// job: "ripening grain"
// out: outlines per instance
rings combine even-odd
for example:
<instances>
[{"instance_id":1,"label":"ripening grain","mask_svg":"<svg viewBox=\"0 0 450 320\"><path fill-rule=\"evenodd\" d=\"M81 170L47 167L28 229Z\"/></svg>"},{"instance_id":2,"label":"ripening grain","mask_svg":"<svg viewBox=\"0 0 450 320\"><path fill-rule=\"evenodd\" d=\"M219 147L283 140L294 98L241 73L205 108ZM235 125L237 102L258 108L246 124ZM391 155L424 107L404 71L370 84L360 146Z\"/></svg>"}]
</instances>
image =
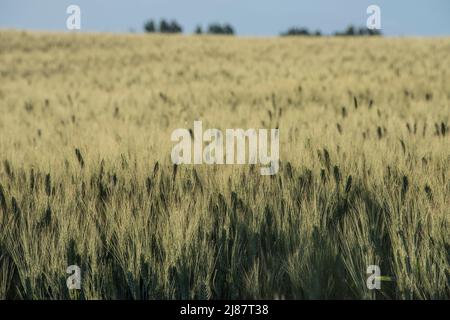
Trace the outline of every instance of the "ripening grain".
<instances>
[{"instance_id":1,"label":"ripening grain","mask_svg":"<svg viewBox=\"0 0 450 320\"><path fill-rule=\"evenodd\" d=\"M259 39L180 36L51 34L4 31L0 33L0 299L109 299L308 298L405 299L450 298L450 39L316 38L277 38ZM176 128L190 128L195 120L202 120L206 128L280 128L281 171L275 176L260 176L258 166L172 166L170 133ZM367 266L375 264L395 281L383 282L381 291L366 288ZM82 290L68 292L66 285L66 267L75 264L82 268Z\"/></svg>"}]
</instances>

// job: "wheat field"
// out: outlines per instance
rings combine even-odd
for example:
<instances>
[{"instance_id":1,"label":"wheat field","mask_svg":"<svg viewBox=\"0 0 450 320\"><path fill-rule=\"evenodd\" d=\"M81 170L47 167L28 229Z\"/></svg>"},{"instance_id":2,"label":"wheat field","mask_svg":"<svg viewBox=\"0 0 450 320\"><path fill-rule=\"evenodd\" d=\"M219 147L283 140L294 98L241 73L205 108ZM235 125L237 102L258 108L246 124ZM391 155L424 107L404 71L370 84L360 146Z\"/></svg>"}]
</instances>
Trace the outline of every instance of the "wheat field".
<instances>
[{"instance_id":1,"label":"wheat field","mask_svg":"<svg viewBox=\"0 0 450 320\"><path fill-rule=\"evenodd\" d=\"M321 37L245 38L218 36L72 34L2 31L0 40L0 299L437 299L450 299L450 39ZM196 119L209 128L280 128L280 171L274 176L260 176L257 165L172 165L170 132L178 128L191 128ZM368 265L378 265L384 278L380 290L369 290L366 285ZM82 290L67 290L67 266L79 265L82 272Z\"/></svg>"}]
</instances>

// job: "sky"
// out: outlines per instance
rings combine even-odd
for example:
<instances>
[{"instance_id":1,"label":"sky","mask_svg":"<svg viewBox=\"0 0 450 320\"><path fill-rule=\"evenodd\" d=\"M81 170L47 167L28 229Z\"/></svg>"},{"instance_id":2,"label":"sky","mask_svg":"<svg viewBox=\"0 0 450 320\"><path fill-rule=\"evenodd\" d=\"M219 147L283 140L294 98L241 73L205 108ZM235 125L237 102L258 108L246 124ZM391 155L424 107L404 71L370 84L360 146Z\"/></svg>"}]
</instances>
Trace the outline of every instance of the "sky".
<instances>
[{"instance_id":1,"label":"sky","mask_svg":"<svg viewBox=\"0 0 450 320\"><path fill-rule=\"evenodd\" d=\"M198 24L205 28L210 22L229 23L235 28L238 35L247 36L272 36L277 35L293 26L306 27L311 30L319 29L326 34L345 29L348 25L365 26L368 16L366 12L367 7L373 3L381 8L381 26L383 34L390 36L450 36L450 0L369 0L313 0L309 1L291 0L117 0L0 0L0 29L13 29L66 31L67 7L74 4L81 8L81 32L142 32L144 22L149 19L159 20L165 18L170 20L175 19L184 29L184 33L192 33Z\"/></svg>"}]
</instances>

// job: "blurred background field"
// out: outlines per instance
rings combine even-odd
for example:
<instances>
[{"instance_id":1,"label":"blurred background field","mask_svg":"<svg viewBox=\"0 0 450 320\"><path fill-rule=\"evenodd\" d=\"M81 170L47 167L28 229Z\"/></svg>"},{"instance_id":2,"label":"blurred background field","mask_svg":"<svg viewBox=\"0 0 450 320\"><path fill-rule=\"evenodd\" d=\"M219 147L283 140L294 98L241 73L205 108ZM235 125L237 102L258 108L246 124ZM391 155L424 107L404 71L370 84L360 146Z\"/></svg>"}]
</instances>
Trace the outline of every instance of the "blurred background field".
<instances>
[{"instance_id":1,"label":"blurred background field","mask_svg":"<svg viewBox=\"0 0 450 320\"><path fill-rule=\"evenodd\" d=\"M450 298L450 240L449 236L450 156L450 40L446 38L425 39L326 37L239 38L219 36L76 34L0 31L0 298L148 299L267 298L312 298L403 299ZM262 177L254 166L172 166L170 133L177 128L191 128L194 120L202 120L205 128L280 128L281 171L273 177ZM380 265L382 274L394 280L382 283L382 290L369 291L366 286L367 265ZM67 291L65 269L74 263L82 267L82 289L78 292Z\"/></svg>"}]
</instances>

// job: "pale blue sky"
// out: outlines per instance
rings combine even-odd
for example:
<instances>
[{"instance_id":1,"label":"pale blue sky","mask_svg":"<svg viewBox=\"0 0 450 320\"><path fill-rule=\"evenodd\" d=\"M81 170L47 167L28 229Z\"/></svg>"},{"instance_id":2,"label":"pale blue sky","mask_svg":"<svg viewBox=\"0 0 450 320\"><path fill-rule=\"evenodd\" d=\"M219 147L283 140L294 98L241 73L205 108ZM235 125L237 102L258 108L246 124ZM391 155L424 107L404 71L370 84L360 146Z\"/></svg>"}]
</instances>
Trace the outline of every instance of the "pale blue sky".
<instances>
[{"instance_id":1,"label":"pale blue sky","mask_svg":"<svg viewBox=\"0 0 450 320\"><path fill-rule=\"evenodd\" d=\"M307 27L312 30L319 29L326 33L344 29L349 24L364 26L367 18L366 9L369 4L378 4L381 8L382 32L387 35L404 36L450 36L450 0L409 1L405 0L318 0L304 1L296 0L127 0L14 0L0 0L0 28L66 31L66 8L71 4L77 4L81 7L82 31L93 32L127 32L132 29L141 33L144 21L150 18L159 20L161 18L176 19L184 28L184 33L191 33L197 24L204 26L211 22L231 23L239 35L276 35L292 26Z\"/></svg>"}]
</instances>

